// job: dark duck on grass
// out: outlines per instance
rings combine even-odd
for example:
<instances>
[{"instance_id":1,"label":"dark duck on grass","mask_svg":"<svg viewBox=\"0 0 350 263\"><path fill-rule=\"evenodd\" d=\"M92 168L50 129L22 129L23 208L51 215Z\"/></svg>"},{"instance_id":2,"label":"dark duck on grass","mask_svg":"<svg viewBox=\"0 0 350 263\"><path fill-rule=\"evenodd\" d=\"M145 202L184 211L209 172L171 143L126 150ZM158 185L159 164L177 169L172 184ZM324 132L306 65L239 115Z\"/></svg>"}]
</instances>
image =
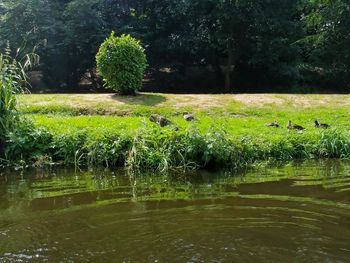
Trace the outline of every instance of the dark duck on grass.
<instances>
[{"instance_id":1,"label":"dark duck on grass","mask_svg":"<svg viewBox=\"0 0 350 263\"><path fill-rule=\"evenodd\" d=\"M161 115L156 114L152 114L149 119L151 119L149 120L156 123L160 126L163 127L169 125L171 122L165 117Z\"/></svg>"},{"instance_id":2,"label":"dark duck on grass","mask_svg":"<svg viewBox=\"0 0 350 263\"><path fill-rule=\"evenodd\" d=\"M191 121L195 120L195 119L194 115L187 112L184 112L183 114L183 118L187 121Z\"/></svg>"},{"instance_id":3,"label":"dark duck on grass","mask_svg":"<svg viewBox=\"0 0 350 263\"><path fill-rule=\"evenodd\" d=\"M293 125L290 119L288 122L287 128L289 129L296 130L304 130L305 128L300 125L294 124Z\"/></svg>"},{"instance_id":4,"label":"dark duck on grass","mask_svg":"<svg viewBox=\"0 0 350 263\"><path fill-rule=\"evenodd\" d=\"M276 121L268 123L264 124L269 127L274 127L279 128L280 126L278 122Z\"/></svg>"},{"instance_id":5,"label":"dark duck on grass","mask_svg":"<svg viewBox=\"0 0 350 263\"><path fill-rule=\"evenodd\" d=\"M322 128L326 129L330 127L331 126L325 123L319 123L316 119L314 122L316 128Z\"/></svg>"}]
</instances>

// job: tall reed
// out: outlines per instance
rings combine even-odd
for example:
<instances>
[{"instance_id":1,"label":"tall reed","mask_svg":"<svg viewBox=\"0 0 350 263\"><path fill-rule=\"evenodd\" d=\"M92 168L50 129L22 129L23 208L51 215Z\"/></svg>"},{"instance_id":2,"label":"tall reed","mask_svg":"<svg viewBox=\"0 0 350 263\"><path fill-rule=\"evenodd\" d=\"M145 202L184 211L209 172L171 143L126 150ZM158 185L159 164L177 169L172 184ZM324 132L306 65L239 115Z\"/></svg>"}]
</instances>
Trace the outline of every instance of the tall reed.
<instances>
[{"instance_id":1,"label":"tall reed","mask_svg":"<svg viewBox=\"0 0 350 263\"><path fill-rule=\"evenodd\" d=\"M39 57L33 53L27 54L20 59L16 59L20 56L20 49L18 49L15 55L11 57L11 51L8 44L3 54L0 54L0 156L4 153L6 138L7 133L15 126L18 120L18 117L16 113L16 94L26 92L27 80L26 71L34 65L38 63Z\"/></svg>"}]
</instances>

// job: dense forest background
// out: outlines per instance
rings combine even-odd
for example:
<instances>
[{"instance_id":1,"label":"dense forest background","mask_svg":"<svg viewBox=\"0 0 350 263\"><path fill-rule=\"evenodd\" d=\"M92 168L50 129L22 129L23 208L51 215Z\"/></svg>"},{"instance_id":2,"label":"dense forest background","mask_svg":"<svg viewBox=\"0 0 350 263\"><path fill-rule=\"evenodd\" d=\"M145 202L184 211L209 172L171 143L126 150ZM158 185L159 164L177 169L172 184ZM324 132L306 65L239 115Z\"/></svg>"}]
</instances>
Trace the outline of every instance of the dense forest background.
<instances>
[{"instance_id":1,"label":"dense forest background","mask_svg":"<svg viewBox=\"0 0 350 263\"><path fill-rule=\"evenodd\" d=\"M95 72L95 55L101 43L113 29L119 34L128 33L141 40L147 54L149 64L143 89L170 92L346 92L350 92L350 0L0 0L0 47L5 48L8 42L15 54L18 48L24 53L34 50L41 58L40 64L31 75L34 89L59 92L72 92L95 89L101 86L101 80Z\"/></svg>"}]
</instances>

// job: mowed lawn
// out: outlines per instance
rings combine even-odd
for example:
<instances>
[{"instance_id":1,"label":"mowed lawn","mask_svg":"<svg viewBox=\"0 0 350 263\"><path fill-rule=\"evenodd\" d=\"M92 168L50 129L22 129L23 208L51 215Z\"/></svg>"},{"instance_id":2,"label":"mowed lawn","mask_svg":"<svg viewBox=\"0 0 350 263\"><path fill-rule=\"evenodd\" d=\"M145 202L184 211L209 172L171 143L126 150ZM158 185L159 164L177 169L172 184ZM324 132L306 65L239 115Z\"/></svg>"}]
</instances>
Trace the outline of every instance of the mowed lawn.
<instances>
[{"instance_id":1,"label":"mowed lawn","mask_svg":"<svg viewBox=\"0 0 350 263\"><path fill-rule=\"evenodd\" d=\"M193 94L175 94L141 93L136 96L120 96L112 94L31 94L19 95L19 112L31 118L39 126L44 126L54 133L58 134L73 130L80 130L84 129L95 134L110 132L123 132L135 133L144 127L155 125L148 120L151 113L158 113L164 115L172 121L173 125L167 128L176 127L185 128L193 125L206 132L214 128L223 128L229 135L238 136L258 136L265 139L280 138L296 131L288 131L285 127L289 119L307 129L300 136L306 136L321 132L313 127L314 119L330 124L333 129L349 131L350 125L350 95L312 95L278 94L240 94L236 95L228 94L213 95ZM193 112L198 120L192 123L184 121L181 114L185 111ZM277 120L283 126L279 129L266 127L265 123Z\"/></svg>"}]
</instances>

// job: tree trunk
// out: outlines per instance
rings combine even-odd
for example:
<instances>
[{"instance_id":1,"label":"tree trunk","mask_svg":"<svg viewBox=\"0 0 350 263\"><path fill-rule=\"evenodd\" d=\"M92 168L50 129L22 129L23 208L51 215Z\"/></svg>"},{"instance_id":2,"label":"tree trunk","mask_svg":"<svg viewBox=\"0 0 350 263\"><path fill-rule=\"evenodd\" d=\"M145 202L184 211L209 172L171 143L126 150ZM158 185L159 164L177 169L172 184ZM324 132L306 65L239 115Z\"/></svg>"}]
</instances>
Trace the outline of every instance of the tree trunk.
<instances>
[{"instance_id":1,"label":"tree trunk","mask_svg":"<svg viewBox=\"0 0 350 263\"><path fill-rule=\"evenodd\" d=\"M222 83L222 70L220 60L218 54L214 53L212 53L210 59L210 64L212 65L214 72L215 76L215 80L217 84L220 83Z\"/></svg>"},{"instance_id":2,"label":"tree trunk","mask_svg":"<svg viewBox=\"0 0 350 263\"><path fill-rule=\"evenodd\" d=\"M93 69L89 69L90 77L92 85L95 90L99 88L98 82L96 81L96 77Z\"/></svg>"},{"instance_id":3,"label":"tree trunk","mask_svg":"<svg viewBox=\"0 0 350 263\"><path fill-rule=\"evenodd\" d=\"M233 52L232 41L228 39L227 59L227 64L225 70L225 92L231 92L231 75L232 77L231 71L233 60Z\"/></svg>"},{"instance_id":4,"label":"tree trunk","mask_svg":"<svg viewBox=\"0 0 350 263\"><path fill-rule=\"evenodd\" d=\"M68 61L69 61L68 84L68 89L71 90L77 88L79 85L79 78L77 60L77 49L75 45L71 46L71 52L69 53L70 57Z\"/></svg>"}]
</instances>

